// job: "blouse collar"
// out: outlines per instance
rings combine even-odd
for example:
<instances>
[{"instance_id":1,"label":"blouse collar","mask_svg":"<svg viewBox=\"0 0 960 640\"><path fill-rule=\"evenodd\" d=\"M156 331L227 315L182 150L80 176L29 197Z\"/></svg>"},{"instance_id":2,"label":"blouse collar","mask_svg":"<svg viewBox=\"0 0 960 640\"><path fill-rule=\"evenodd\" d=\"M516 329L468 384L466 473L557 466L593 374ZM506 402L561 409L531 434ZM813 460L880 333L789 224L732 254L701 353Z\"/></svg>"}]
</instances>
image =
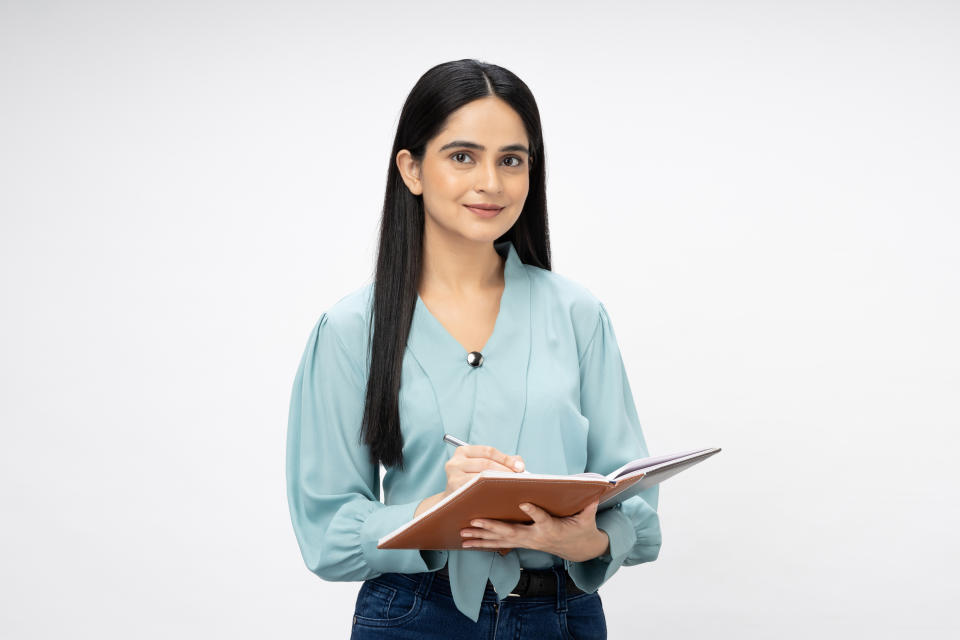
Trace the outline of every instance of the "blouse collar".
<instances>
[{"instance_id":1,"label":"blouse collar","mask_svg":"<svg viewBox=\"0 0 960 640\"><path fill-rule=\"evenodd\" d=\"M523 419L526 399L526 381L531 343L531 301L529 276L511 241L505 240L493 245L500 255L506 254L504 273L505 283L493 332L482 351L483 363L477 368L467 362L467 352L426 307L418 294L407 346L429 378L440 406L441 417L448 432L471 444L491 445L508 454L515 454ZM445 405L460 402L467 403L474 413L465 420L458 420L455 416L462 413L463 407ZM476 382L474 394L468 392L470 382Z\"/></svg>"}]
</instances>

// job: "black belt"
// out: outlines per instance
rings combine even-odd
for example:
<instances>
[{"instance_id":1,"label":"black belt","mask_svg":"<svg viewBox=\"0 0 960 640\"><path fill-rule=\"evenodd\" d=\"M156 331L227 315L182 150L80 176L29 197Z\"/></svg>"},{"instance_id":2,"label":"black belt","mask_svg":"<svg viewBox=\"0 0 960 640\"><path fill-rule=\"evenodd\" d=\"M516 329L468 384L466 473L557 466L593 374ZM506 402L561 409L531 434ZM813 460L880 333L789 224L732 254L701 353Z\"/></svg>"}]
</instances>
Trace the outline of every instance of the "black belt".
<instances>
[{"instance_id":1,"label":"black belt","mask_svg":"<svg viewBox=\"0 0 960 640\"><path fill-rule=\"evenodd\" d=\"M549 569L545 570L522 569L520 578L516 586L508 596L521 597L532 597L555 596L557 592L557 577L554 571ZM586 593L573 582L568 572L564 568L566 591L568 596ZM446 565L435 573L449 579L449 573Z\"/></svg>"}]
</instances>

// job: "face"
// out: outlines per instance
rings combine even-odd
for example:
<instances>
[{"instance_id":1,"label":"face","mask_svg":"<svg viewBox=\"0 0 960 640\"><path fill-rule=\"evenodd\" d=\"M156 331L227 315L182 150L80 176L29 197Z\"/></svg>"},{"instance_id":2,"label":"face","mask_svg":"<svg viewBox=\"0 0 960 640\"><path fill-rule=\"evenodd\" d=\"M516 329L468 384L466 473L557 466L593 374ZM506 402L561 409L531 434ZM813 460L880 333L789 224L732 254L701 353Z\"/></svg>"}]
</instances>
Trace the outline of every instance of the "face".
<instances>
[{"instance_id":1,"label":"face","mask_svg":"<svg viewBox=\"0 0 960 640\"><path fill-rule=\"evenodd\" d=\"M400 150L396 159L401 175L412 193L423 196L425 215L425 235L438 232L481 243L491 243L511 228L521 213L529 188L529 143L523 121L507 103L497 97L486 97L468 103L450 115L443 130L428 142L422 161L418 163L407 150ZM476 204L502 207L499 212L477 211L466 206Z\"/></svg>"}]
</instances>

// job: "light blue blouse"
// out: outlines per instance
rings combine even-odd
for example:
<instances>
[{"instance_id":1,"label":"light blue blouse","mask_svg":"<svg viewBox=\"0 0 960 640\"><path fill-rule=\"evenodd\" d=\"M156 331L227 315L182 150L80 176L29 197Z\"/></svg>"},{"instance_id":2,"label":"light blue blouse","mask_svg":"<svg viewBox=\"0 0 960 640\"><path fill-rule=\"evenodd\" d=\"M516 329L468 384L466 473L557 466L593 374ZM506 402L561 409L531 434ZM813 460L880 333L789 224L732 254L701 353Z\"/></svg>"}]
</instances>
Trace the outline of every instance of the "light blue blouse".
<instances>
[{"instance_id":1,"label":"light blue blouse","mask_svg":"<svg viewBox=\"0 0 960 640\"><path fill-rule=\"evenodd\" d=\"M455 449L441 439L446 432L472 444L492 445L504 453L520 455L533 473L570 474L591 471L605 474L648 453L612 324L603 304L584 287L556 273L522 263L513 244L506 240L494 246L506 259L504 289L492 336L482 350L484 361L478 368L467 363L465 350L418 298L402 364L399 406L406 470L386 469L381 503L380 474L359 437L369 365L367 324L371 313L372 282L345 296L320 316L309 337L294 380L289 416L286 465L288 501L294 531L306 566L324 580L361 581L388 572L412 573L438 570L448 563L453 596L459 610L476 622L488 577L502 600L517 585L521 568L546 568L563 563L579 588L592 593L622 566L656 560L661 544L657 486L597 515L597 526L609 535L610 550L599 558L577 563L538 550L516 549L504 556L482 549L435 551L377 549L378 539L411 519L420 500L446 489L445 463Z\"/></svg>"}]
</instances>

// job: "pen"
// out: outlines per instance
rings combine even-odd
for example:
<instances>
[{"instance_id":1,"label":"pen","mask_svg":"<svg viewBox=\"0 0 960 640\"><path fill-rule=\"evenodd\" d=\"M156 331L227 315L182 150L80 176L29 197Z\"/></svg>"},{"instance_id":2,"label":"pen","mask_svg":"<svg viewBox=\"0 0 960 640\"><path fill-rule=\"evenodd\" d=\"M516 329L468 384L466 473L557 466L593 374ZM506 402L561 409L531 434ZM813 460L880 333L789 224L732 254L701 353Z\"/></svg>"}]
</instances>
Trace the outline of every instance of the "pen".
<instances>
[{"instance_id":1,"label":"pen","mask_svg":"<svg viewBox=\"0 0 960 640\"><path fill-rule=\"evenodd\" d=\"M467 443L449 434L445 434L443 437L443 440L453 445L458 447L467 445Z\"/></svg>"},{"instance_id":2,"label":"pen","mask_svg":"<svg viewBox=\"0 0 960 640\"><path fill-rule=\"evenodd\" d=\"M458 447L467 445L467 443L449 434L445 434L443 437L443 440L450 444ZM529 474L531 473L523 469L523 471L518 471L518 473Z\"/></svg>"}]
</instances>

